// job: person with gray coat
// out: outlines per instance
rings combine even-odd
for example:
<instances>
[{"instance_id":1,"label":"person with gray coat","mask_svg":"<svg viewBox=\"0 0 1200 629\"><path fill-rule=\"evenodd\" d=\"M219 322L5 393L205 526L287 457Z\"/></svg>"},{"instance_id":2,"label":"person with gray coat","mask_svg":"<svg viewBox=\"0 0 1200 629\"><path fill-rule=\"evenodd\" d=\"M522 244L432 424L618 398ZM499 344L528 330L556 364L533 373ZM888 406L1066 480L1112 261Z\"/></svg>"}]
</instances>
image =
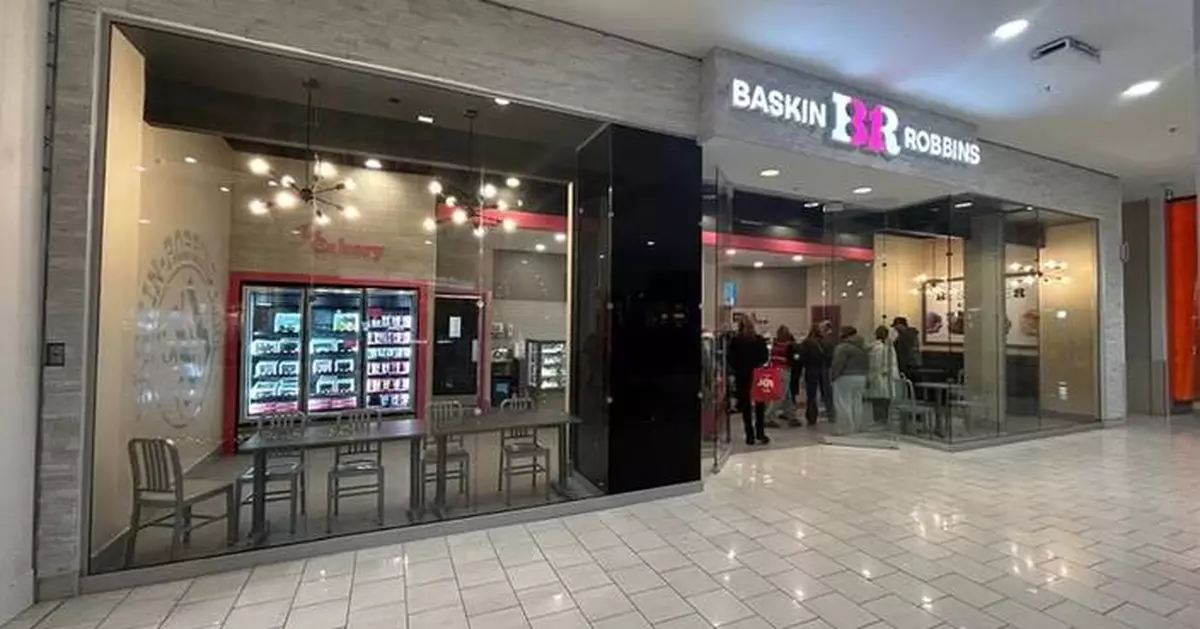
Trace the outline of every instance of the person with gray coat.
<instances>
[{"instance_id":1,"label":"person with gray coat","mask_svg":"<svg viewBox=\"0 0 1200 629\"><path fill-rule=\"evenodd\" d=\"M849 435L865 428L867 423L864 416L863 399L870 367L870 360L864 341L853 326L845 326L841 329L840 341L834 349L830 374L832 379L835 410L838 420L835 426L835 435Z\"/></svg>"}]
</instances>

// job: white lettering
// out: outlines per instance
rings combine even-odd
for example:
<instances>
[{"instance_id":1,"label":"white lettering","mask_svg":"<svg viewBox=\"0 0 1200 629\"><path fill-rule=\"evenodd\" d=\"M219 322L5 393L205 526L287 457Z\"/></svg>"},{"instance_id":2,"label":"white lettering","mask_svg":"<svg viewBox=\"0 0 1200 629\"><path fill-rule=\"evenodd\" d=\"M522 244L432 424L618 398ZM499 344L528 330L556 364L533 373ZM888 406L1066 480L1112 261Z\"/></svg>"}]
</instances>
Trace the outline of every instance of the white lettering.
<instances>
[{"instance_id":1,"label":"white lettering","mask_svg":"<svg viewBox=\"0 0 1200 629\"><path fill-rule=\"evenodd\" d=\"M784 113L784 98L782 93L777 90L771 90L768 94L768 99L771 116L777 118L783 117Z\"/></svg>"},{"instance_id":2,"label":"white lettering","mask_svg":"<svg viewBox=\"0 0 1200 629\"><path fill-rule=\"evenodd\" d=\"M808 123L822 129L828 126L826 103L815 103L806 99L808 115Z\"/></svg>"},{"instance_id":3,"label":"white lettering","mask_svg":"<svg viewBox=\"0 0 1200 629\"><path fill-rule=\"evenodd\" d=\"M850 97L834 91L831 95L834 112L834 120L833 125L830 131L830 139L838 143L851 144L851 136L847 129L851 123L851 116L849 110L850 105L852 101Z\"/></svg>"},{"instance_id":4,"label":"white lettering","mask_svg":"<svg viewBox=\"0 0 1200 629\"><path fill-rule=\"evenodd\" d=\"M918 130L916 138L916 143L917 151L923 153L928 153L930 148L930 135L928 131L922 130Z\"/></svg>"},{"instance_id":5,"label":"white lettering","mask_svg":"<svg viewBox=\"0 0 1200 629\"><path fill-rule=\"evenodd\" d=\"M916 131L913 127L905 127L904 132L904 143L903 141L904 150L913 151L917 150L915 141Z\"/></svg>"},{"instance_id":6,"label":"white lettering","mask_svg":"<svg viewBox=\"0 0 1200 629\"><path fill-rule=\"evenodd\" d=\"M734 78L732 82L731 87L731 104L734 109L747 109L750 105L750 85L746 81Z\"/></svg>"},{"instance_id":7,"label":"white lettering","mask_svg":"<svg viewBox=\"0 0 1200 629\"><path fill-rule=\"evenodd\" d=\"M759 111L766 115L770 115L769 107L767 101L765 89L761 86L755 85L752 91L750 105L750 109L754 109Z\"/></svg>"},{"instance_id":8,"label":"white lettering","mask_svg":"<svg viewBox=\"0 0 1200 629\"><path fill-rule=\"evenodd\" d=\"M785 96L784 111L784 119L802 124L806 122L804 111L801 107L806 103L805 99L800 98L789 94Z\"/></svg>"},{"instance_id":9,"label":"white lettering","mask_svg":"<svg viewBox=\"0 0 1200 629\"><path fill-rule=\"evenodd\" d=\"M968 163L972 165L977 165L981 163L981 149L978 144L972 143L969 148L968 152L969 156Z\"/></svg>"}]
</instances>

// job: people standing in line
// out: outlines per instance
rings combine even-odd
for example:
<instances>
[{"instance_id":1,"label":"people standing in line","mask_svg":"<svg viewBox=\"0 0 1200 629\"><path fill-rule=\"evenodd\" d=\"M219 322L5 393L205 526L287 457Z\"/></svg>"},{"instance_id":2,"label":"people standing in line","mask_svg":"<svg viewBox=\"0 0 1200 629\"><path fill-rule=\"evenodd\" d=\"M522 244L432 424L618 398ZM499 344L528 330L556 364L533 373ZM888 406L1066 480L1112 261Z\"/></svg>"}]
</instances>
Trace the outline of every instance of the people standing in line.
<instances>
[{"instance_id":1,"label":"people standing in line","mask_svg":"<svg viewBox=\"0 0 1200 629\"><path fill-rule=\"evenodd\" d=\"M889 339L890 331L887 327L881 325L875 329L875 341L868 346L869 367L865 397L871 402L875 424L887 424L889 416L891 401L894 396L894 389L900 376L896 351Z\"/></svg>"},{"instance_id":2,"label":"people standing in line","mask_svg":"<svg viewBox=\"0 0 1200 629\"><path fill-rule=\"evenodd\" d=\"M803 372L806 405L805 414L807 424L811 426L817 423L820 406L818 400L825 405L830 421L834 421L835 413L829 377L829 369L832 359L832 348L828 346L822 335L822 326L814 324L803 341L799 345L796 355L795 363Z\"/></svg>"},{"instance_id":3,"label":"people standing in line","mask_svg":"<svg viewBox=\"0 0 1200 629\"><path fill-rule=\"evenodd\" d=\"M778 329L771 345L770 356L771 365L780 370L781 382L785 388L782 396L775 402L771 404L767 414L766 426L772 428L780 427L775 419L785 419L789 425L795 425L795 390L791 385L791 357L795 339L787 325L781 325Z\"/></svg>"},{"instance_id":4,"label":"people standing in line","mask_svg":"<svg viewBox=\"0 0 1200 629\"><path fill-rule=\"evenodd\" d=\"M770 357L766 340L756 333L752 322L746 318L740 318L738 322L737 332L729 342L727 349L727 363L734 379L734 387L737 404L743 415L746 445L765 444L771 442L765 433L765 404L761 402L752 402L751 392L753 385L754 370L768 363Z\"/></svg>"},{"instance_id":5,"label":"people standing in line","mask_svg":"<svg viewBox=\"0 0 1200 629\"><path fill-rule=\"evenodd\" d=\"M909 380L915 382L917 381L918 371L922 362L918 330L909 326L906 317L895 317L892 325L896 332L896 337L894 343L894 348L900 373Z\"/></svg>"},{"instance_id":6,"label":"people standing in line","mask_svg":"<svg viewBox=\"0 0 1200 629\"><path fill-rule=\"evenodd\" d=\"M834 401L838 421L835 428L835 435L849 435L865 428L863 408L863 398L867 383L867 377L869 370L869 356L865 347L864 341L853 326L844 326L841 331L841 340L835 348L830 372L834 393Z\"/></svg>"}]
</instances>

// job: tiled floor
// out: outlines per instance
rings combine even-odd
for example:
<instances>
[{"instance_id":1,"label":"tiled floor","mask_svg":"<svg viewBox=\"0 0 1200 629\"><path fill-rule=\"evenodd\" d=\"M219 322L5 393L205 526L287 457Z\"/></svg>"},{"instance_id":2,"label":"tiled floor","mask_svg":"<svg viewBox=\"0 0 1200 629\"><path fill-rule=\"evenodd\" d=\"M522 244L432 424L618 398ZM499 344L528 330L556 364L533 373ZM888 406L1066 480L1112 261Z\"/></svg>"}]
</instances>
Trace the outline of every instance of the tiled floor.
<instances>
[{"instance_id":1,"label":"tiled floor","mask_svg":"<svg viewBox=\"0 0 1200 629\"><path fill-rule=\"evenodd\" d=\"M221 626L228 629L537 628L692 628L917 629L948 628L1079 629L1197 627L1200 621L1200 432L1131 426L953 455L904 445L896 452L820 446L736 454L701 494L593 514L278 565L37 606L8 629L196 629Z\"/></svg>"}]
</instances>

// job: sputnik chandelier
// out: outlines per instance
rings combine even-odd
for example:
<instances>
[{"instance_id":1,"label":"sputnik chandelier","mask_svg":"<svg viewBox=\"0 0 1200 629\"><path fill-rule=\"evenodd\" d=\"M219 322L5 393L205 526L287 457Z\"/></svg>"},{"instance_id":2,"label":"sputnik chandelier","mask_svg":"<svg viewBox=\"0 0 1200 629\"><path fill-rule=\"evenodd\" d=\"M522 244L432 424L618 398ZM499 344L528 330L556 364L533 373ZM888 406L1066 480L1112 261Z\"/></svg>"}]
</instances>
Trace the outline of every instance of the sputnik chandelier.
<instances>
[{"instance_id":1,"label":"sputnik chandelier","mask_svg":"<svg viewBox=\"0 0 1200 629\"><path fill-rule=\"evenodd\" d=\"M439 223L449 222L454 225L469 226L477 238L483 239L490 229L499 228L506 232L514 232L517 228L516 220L500 215L510 208L509 203L501 197L501 192L498 186L485 180L483 170L479 169L478 190L465 191L453 188L453 184L436 179L429 182L428 189L434 198L435 215L425 219L423 227L427 232L435 231ZM477 110L469 109L462 114L468 123L468 135L467 168L469 175L473 173L475 122L479 114ZM516 190L521 183L518 178L510 176L505 179L505 187ZM436 210L441 206L451 208L450 216L439 218Z\"/></svg>"},{"instance_id":2,"label":"sputnik chandelier","mask_svg":"<svg viewBox=\"0 0 1200 629\"><path fill-rule=\"evenodd\" d=\"M290 174L279 172L264 157L254 157L248 163L248 168L254 175L267 178L266 186L276 190L265 200L257 197L250 200L247 207L252 214L264 215L279 211L289 211L302 206L310 209L313 222L319 225L326 225L331 221L330 214L334 211L345 219L354 220L360 215L356 206L337 201L332 195L355 190L357 186L352 178L339 179L336 165L324 160L311 149L313 129L316 125L316 109L314 105L314 92L320 87L316 79L306 79L302 84L306 91L305 154L313 156L312 168L305 168L303 182Z\"/></svg>"}]
</instances>

